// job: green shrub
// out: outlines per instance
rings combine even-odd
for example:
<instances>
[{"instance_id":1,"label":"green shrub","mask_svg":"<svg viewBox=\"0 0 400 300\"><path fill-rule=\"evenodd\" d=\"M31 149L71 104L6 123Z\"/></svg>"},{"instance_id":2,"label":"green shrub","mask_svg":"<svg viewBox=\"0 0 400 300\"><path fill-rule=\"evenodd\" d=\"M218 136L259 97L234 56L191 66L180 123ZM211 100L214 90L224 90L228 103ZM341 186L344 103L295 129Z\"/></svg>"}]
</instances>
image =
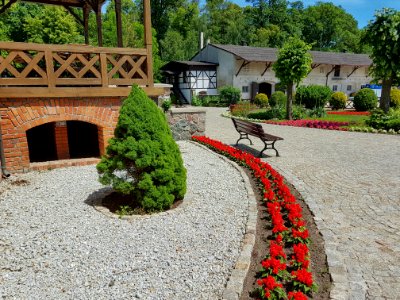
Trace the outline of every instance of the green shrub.
<instances>
[{"instance_id":1,"label":"green shrub","mask_svg":"<svg viewBox=\"0 0 400 300\"><path fill-rule=\"evenodd\" d=\"M295 98L296 103L304 105L307 109L312 109L316 107L324 107L329 100L332 93L329 87L316 85L312 85L308 86L301 86L297 88Z\"/></svg>"},{"instance_id":2,"label":"green shrub","mask_svg":"<svg viewBox=\"0 0 400 300\"><path fill-rule=\"evenodd\" d=\"M306 109L302 106L297 105L293 105L292 108L292 119L295 120L299 120L305 118L307 116Z\"/></svg>"},{"instance_id":3,"label":"green shrub","mask_svg":"<svg viewBox=\"0 0 400 300\"><path fill-rule=\"evenodd\" d=\"M270 106L277 106L277 105L281 106L285 106L286 104L287 98L283 91L275 91L271 96L269 102Z\"/></svg>"},{"instance_id":4,"label":"green shrub","mask_svg":"<svg viewBox=\"0 0 400 300\"><path fill-rule=\"evenodd\" d=\"M321 118L326 116L327 114L324 108L322 107L316 107L318 108L310 109L306 109L305 113L306 115L307 116L311 118Z\"/></svg>"},{"instance_id":5,"label":"green shrub","mask_svg":"<svg viewBox=\"0 0 400 300\"><path fill-rule=\"evenodd\" d=\"M195 95L193 95L191 101L191 105L194 106L202 106L203 104L203 102L201 98Z\"/></svg>"},{"instance_id":6,"label":"green shrub","mask_svg":"<svg viewBox=\"0 0 400 300\"><path fill-rule=\"evenodd\" d=\"M329 102L330 105L333 110L336 110L343 109L346 107L347 99L348 99L346 94L342 92L339 91L332 94L330 99Z\"/></svg>"},{"instance_id":7,"label":"green shrub","mask_svg":"<svg viewBox=\"0 0 400 300\"><path fill-rule=\"evenodd\" d=\"M223 101L230 104L235 104L239 102L241 98L241 92L239 89L232 86L226 86L219 88L219 94L221 101Z\"/></svg>"},{"instance_id":8,"label":"green shrub","mask_svg":"<svg viewBox=\"0 0 400 300\"><path fill-rule=\"evenodd\" d=\"M166 112L171 108L172 103L170 99L165 99L167 100L164 100L162 104L162 107L165 113Z\"/></svg>"},{"instance_id":9,"label":"green shrub","mask_svg":"<svg viewBox=\"0 0 400 300\"><path fill-rule=\"evenodd\" d=\"M265 111L261 112L249 113L247 117L251 119L259 119L263 120L278 119L280 120L285 118L286 114L286 112L285 108L276 106L270 108Z\"/></svg>"},{"instance_id":10,"label":"green shrub","mask_svg":"<svg viewBox=\"0 0 400 300\"><path fill-rule=\"evenodd\" d=\"M357 93L354 97L353 103L356 110L357 111L367 111L376 108L377 106L378 99L376 95L372 89L368 88L364 88L357 92Z\"/></svg>"},{"instance_id":11,"label":"green shrub","mask_svg":"<svg viewBox=\"0 0 400 300\"><path fill-rule=\"evenodd\" d=\"M267 107L268 105L268 97L267 95L263 93L260 93L256 95L254 99L254 104L255 104L260 107Z\"/></svg>"},{"instance_id":12,"label":"green shrub","mask_svg":"<svg viewBox=\"0 0 400 300\"><path fill-rule=\"evenodd\" d=\"M390 93L390 98L391 98L390 102L390 106L396 108L400 108L400 90L398 89L392 89Z\"/></svg>"},{"instance_id":13,"label":"green shrub","mask_svg":"<svg viewBox=\"0 0 400 300\"><path fill-rule=\"evenodd\" d=\"M107 185L111 184L115 191L132 197L132 203L138 203L145 211L160 211L170 208L173 202L184 197L186 190L186 172L179 149L173 138L164 114L147 96L142 89L134 85L130 94L124 101L120 109L120 114L113 138L109 140L109 145L106 150L106 154L97 166L100 183Z\"/></svg>"},{"instance_id":14,"label":"green shrub","mask_svg":"<svg viewBox=\"0 0 400 300\"><path fill-rule=\"evenodd\" d=\"M388 114L385 114L383 110L379 109L374 109L371 113L370 117L366 122L367 125L372 127L376 129L387 130L394 129L392 130L399 131L400 129L400 110L398 110L390 109Z\"/></svg>"}]
</instances>

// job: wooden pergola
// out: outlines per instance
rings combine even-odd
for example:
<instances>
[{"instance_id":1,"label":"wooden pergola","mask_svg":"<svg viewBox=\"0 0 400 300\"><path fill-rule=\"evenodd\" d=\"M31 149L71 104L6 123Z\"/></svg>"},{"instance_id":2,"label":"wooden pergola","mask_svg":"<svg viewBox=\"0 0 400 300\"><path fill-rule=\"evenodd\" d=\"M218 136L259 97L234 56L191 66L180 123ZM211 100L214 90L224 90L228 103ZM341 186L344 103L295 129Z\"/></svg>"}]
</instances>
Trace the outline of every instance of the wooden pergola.
<instances>
[{"instance_id":1,"label":"wooden pergola","mask_svg":"<svg viewBox=\"0 0 400 300\"><path fill-rule=\"evenodd\" d=\"M24 2L38 3L45 4L63 6L77 21L80 24L84 27L85 44L89 44L89 15L92 10L95 13L97 26L98 46L102 47L102 22L101 13L102 7L107 0L21 0ZM144 16L143 15L145 31L145 45L151 44L151 29L150 6L149 0L143 0L144 10L143 8ZM117 47L123 47L122 36L121 4L121 0L114 0L117 28ZM0 14L4 12L19 0L1 0L0 5ZM82 9L83 18L75 12L74 8Z\"/></svg>"},{"instance_id":2,"label":"wooden pergola","mask_svg":"<svg viewBox=\"0 0 400 300\"><path fill-rule=\"evenodd\" d=\"M91 95L95 92L99 95L119 95L124 96L129 93L127 87L136 84L146 88L146 93L154 95L162 93L162 89L154 87L153 74L152 44L151 21L150 0L143 0L144 40L145 48L123 48L121 16L121 0L114 0L115 5L118 48L102 48L102 21L101 10L106 0L0 0L0 15L18 1L62 6L73 15L84 28L85 41L86 45L48 45L28 43L4 42L0 41L0 48L6 55L0 56L0 96L13 95L49 95L55 96L74 95ZM89 16L90 12L95 12L97 23L98 47L89 46ZM24 93L18 93L19 87L27 87L28 85L33 89L26 89ZM75 9L83 9L82 17Z\"/></svg>"}]
</instances>

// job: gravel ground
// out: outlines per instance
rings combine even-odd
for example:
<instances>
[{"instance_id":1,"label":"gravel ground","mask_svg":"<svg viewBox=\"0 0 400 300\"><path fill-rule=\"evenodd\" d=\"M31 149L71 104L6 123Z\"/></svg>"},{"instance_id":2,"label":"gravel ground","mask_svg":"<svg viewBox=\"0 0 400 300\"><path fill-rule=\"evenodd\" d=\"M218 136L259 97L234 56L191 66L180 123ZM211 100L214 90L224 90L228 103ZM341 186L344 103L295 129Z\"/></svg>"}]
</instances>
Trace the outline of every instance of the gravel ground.
<instances>
[{"instance_id":1,"label":"gravel ground","mask_svg":"<svg viewBox=\"0 0 400 300\"><path fill-rule=\"evenodd\" d=\"M97 180L97 174L94 166L74 167L42 172L33 172L16 176L11 180L3 180L0 184L0 297L6 299L219 299L239 253L247 218L248 201L242 177L235 168L212 153L188 142L179 142L188 174L188 191L184 201L191 200L189 205L168 214L157 214L149 218L137 217L128 221L108 217L94 209L89 203L107 191ZM16 179L29 182L18 185Z\"/></svg>"}]
</instances>

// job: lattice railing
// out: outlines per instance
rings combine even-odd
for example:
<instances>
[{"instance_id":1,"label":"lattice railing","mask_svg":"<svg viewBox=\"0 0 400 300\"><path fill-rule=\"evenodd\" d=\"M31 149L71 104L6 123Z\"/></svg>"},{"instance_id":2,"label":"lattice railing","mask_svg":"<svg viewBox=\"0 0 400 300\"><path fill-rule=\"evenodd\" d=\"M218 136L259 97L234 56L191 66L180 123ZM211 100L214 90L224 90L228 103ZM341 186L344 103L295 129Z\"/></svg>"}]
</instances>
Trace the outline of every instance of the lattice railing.
<instances>
[{"instance_id":1,"label":"lattice railing","mask_svg":"<svg viewBox=\"0 0 400 300\"><path fill-rule=\"evenodd\" d=\"M0 86L40 86L44 87L93 86L107 87L112 86L127 86L135 83L141 85L150 85L147 69L147 50L145 49L95 47L82 45L47 45L26 43L0 42Z\"/></svg>"}]
</instances>

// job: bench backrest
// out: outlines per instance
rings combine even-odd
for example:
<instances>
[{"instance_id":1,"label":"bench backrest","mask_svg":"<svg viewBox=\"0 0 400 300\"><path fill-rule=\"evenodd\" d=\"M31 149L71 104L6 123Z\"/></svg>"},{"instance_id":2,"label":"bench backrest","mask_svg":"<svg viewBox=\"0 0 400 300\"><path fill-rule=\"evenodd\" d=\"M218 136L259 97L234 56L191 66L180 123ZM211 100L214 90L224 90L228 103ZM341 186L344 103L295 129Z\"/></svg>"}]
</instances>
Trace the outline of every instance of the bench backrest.
<instances>
[{"instance_id":1,"label":"bench backrest","mask_svg":"<svg viewBox=\"0 0 400 300\"><path fill-rule=\"evenodd\" d=\"M261 125L256 123L253 123L251 122L238 119L232 118L232 120L237 131L240 132L246 133L257 136L265 134L263 129Z\"/></svg>"}]
</instances>

